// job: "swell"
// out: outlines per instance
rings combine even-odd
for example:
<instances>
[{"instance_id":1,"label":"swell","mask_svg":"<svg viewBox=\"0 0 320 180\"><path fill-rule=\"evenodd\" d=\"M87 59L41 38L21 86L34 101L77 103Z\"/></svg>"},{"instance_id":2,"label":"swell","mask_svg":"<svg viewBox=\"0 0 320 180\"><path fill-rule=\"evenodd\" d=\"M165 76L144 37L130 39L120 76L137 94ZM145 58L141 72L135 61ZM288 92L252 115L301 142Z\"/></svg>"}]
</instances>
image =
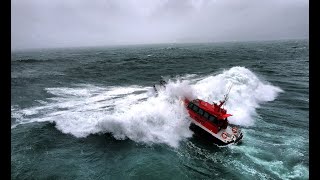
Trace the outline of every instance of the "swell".
<instances>
[{"instance_id":1,"label":"swell","mask_svg":"<svg viewBox=\"0 0 320 180\"><path fill-rule=\"evenodd\" d=\"M196 98L200 98L210 102L221 100L230 86L232 86L226 108L233 116L229 119L230 123L242 126L251 126L255 124L256 109L259 108L261 103L274 100L280 92L284 92L281 89L266 82L261 81L255 74L248 69L243 67L233 67L217 74L202 76L187 75L170 79L167 79L168 84L166 89L159 92L158 96L153 96L151 86L112 86L100 87L88 84L73 87L44 88L52 97L42 101L41 105L33 107L21 109L15 105L12 111L12 118L15 119L12 128L19 124L35 122L54 122L57 129L64 133L71 134L76 137L86 137L91 134L99 134L110 133L117 139L130 139L134 141L150 144L157 143L163 143L174 147L178 146L180 142L192 136L192 132L188 129L190 121L181 100L186 97L191 99Z\"/></svg>"}]
</instances>

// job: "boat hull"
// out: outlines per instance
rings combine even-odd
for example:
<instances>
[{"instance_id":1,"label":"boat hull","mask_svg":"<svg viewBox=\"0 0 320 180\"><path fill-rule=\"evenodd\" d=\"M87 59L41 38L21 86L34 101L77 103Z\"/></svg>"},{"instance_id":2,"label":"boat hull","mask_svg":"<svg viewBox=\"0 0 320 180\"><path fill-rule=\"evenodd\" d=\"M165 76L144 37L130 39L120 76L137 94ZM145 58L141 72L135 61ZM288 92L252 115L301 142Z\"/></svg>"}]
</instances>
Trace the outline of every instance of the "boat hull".
<instances>
[{"instance_id":1,"label":"boat hull","mask_svg":"<svg viewBox=\"0 0 320 180\"><path fill-rule=\"evenodd\" d=\"M225 141L221 138L218 136L223 132L221 132L218 134L213 134L209 132L202 127L193 122L192 122L189 127L194 133L195 136L202 138L207 141L211 143L211 142L219 146L223 146L231 144L236 144L240 143L243 137L243 136L242 132L238 132L240 133L233 139L229 141Z\"/></svg>"}]
</instances>

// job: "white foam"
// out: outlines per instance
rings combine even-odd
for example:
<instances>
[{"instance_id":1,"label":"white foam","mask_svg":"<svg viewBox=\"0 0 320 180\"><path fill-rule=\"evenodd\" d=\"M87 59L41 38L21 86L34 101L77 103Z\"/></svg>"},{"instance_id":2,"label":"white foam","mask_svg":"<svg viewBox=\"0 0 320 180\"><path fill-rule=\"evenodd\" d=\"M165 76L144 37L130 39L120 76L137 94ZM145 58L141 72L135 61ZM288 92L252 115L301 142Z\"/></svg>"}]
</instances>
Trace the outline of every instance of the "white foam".
<instances>
[{"instance_id":1,"label":"white foam","mask_svg":"<svg viewBox=\"0 0 320 180\"><path fill-rule=\"evenodd\" d=\"M229 119L230 123L238 125L249 126L254 124L254 118L256 115L256 108L258 108L260 103L274 100L277 96L279 92L284 92L280 88L272 85L266 82L262 82L254 73L247 69L243 67L233 67L232 69L226 70L222 73L215 76L210 76L206 77L195 84L193 88L196 89L196 93L200 99L203 99L210 102L222 100L229 87L233 85L229 94L229 98L225 107L232 115Z\"/></svg>"},{"instance_id":2,"label":"white foam","mask_svg":"<svg viewBox=\"0 0 320 180\"><path fill-rule=\"evenodd\" d=\"M286 179L309 179L309 171L308 167L304 166L300 164L297 165L293 167L293 171L289 172L291 173L286 174Z\"/></svg>"},{"instance_id":3,"label":"white foam","mask_svg":"<svg viewBox=\"0 0 320 180\"><path fill-rule=\"evenodd\" d=\"M173 79L168 79L167 89L159 91L158 96L150 96L150 87L133 86L125 87L98 87L90 85L83 85L76 87L47 88L46 91L56 96L39 106L23 109L15 109L12 115L21 118L20 122L32 122L36 121L40 122L47 121L56 123L56 127L64 133L69 133L77 137L85 137L90 134L103 133L112 133L116 139L122 139L129 138L137 142L152 143L165 143L176 148L181 140L191 137L192 133L188 127L190 123L187 117L187 113L180 100L186 97L190 99L196 98L200 98L210 102L214 101L221 100L229 87L233 82L233 86L229 95L229 100L226 105L227 111L235 116L230 117L230 122L239 125L252 125L254 121L255 110L261 102L274 100L281 89L259 80L257 76L249 70L243 67L234 67L217 75L211 75L204 77L197 77L194 75L187 75L181 78Z\"/></svg>"}]
</instances>

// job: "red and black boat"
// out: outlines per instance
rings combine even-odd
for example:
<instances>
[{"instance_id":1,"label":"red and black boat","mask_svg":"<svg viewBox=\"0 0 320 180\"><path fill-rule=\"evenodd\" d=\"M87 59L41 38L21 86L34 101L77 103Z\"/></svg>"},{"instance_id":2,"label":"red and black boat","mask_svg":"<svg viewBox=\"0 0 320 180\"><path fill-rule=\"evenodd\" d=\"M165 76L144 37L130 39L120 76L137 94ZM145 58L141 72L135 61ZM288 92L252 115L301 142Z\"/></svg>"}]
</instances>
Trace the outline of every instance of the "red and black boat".
<instances>
[{"instance_id":1,"label":"red and black boat","mask_svg":"<svg viewBox=\"0 0 320 180\"><path fill-rule=\"evenodd\" d=\"M228 99L228 95L231 89L231 85L228 92L225 96L224 100L219 103L220 104L215 103L211 104L203 100L197 99L192 100L184 99L184 103L192 122L189 128L194 131L196 135L198 135L218 145L236 144L242 140L243 136L241 131L238 127L234 126L230 126L228 121L228 117L232 116L231 114L227 114L227 110L223 108ZM163 80L161 80L159 85L154 85L153 87L156 94L160 90L166 88L166 82Z\"/></svg>"},{"instance_id":2,"label":"red and black boat","mask_svg":"<svg viewBox=\"0 0 320 180\"><path fill-rule=\"evenodd\" d=\"M187 110L192 121L191 126L190 124L190 129L194 131L197 135L204 136L209 139L214 143L218 145L236 144L242 139L243 135L240 129L235 126L230 126L228 121L228 117L232 116L231 114L227 114L227 110L222 107L227 100L227 94L224 100L219 103L220 104L215 103L211 104L205 101L198 99L191 100L185 99L184 103L185 103Z\"/></svg>"}]
</instances>

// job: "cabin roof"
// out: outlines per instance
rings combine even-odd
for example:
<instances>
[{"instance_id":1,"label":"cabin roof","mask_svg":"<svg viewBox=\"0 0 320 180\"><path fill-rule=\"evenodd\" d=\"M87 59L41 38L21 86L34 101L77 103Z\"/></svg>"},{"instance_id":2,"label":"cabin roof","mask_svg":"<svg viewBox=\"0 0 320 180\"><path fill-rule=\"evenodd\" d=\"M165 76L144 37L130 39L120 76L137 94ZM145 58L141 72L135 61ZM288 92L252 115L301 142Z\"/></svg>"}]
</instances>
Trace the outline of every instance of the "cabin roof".
<instances>
[{"instance_id":1,"label":"cabin roof","mask_svg":"<svg viewBox=\"0 0 320 180\"><path fill-rule=\"evenodd\" d=\"M196 99L192 101L193 103L209 113L218 117L218 119L224 119L225 114L226 116L226 111L225 109L220 107L220 109L217 104L211 104L205 101L198 99Z\"/></svg>"}]
</instances>

